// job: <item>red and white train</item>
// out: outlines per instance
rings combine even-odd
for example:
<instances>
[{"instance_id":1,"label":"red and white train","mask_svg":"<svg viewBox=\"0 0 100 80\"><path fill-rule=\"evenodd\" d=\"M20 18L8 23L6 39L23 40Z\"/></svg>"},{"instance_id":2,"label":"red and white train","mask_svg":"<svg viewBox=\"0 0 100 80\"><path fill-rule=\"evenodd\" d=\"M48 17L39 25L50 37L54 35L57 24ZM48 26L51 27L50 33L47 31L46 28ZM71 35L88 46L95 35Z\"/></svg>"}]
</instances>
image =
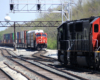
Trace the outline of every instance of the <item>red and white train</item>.
<instances>
[{"instance_id":1,"label":"red and white train","mask_svg":"<svg viewBox=\"0 0 100 80\"><path fill-rule=\"evenodd\" d=\"M47 46L47 34L43 32L45 31L41 30L31 30L33 31L28 31L27 34L27 47L36 48L46 48Z\"/></svg>"},{"instance_id":2,"label":"red and white train","mask_svg":"<svg viewBox=\"0 0 100 80\"><path fill-rule=\"evenodd\" d=\"M28 31L24 30L26 31L16 32L16 47L27 48L36 48L34 49L41 48L47 48L47 33L43 33L45 32L42 30L34 30ZM0 41L0 45L5 46L13 46L14 44L14 33L10 33L8 34L4 34L3 37L3 41Z\"/></svg>"}]
</instances>

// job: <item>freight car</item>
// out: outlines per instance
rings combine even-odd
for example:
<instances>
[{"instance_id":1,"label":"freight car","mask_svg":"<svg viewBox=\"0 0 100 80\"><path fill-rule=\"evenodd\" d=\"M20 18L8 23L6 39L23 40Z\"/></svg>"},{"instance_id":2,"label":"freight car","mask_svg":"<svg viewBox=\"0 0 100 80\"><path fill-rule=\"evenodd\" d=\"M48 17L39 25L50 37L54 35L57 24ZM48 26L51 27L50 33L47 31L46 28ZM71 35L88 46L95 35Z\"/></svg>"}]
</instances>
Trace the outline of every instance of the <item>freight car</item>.
<instances>
[{"instance_id":1,"label":"freight car","mask_svg":"<svg viewBox=\"0 0 100 80\"><path fill-rule=\"evenodd\" d=\"M90 67L99 68L100 62L100 17L91 17L89 18L81 19L79 20L67 21L63 23L57 28L58 30L57 36L57 40L58 56L58 61L65 65L68 65L66 64L70 63L70 65L77 65Z\"/></svg>"},{"instance_id":2,"label":"freight car","mask_svg":"<svg viewBox=\"0 0 100 80\"><path fill-rule=\"evenodd\" d=\"M47 34L43 32L45 31L41 30L34 30L28 31L24 30L26 31L17 32L15 33L16 35L16 41L15 39L16 43L16 47L25 48L36 48L34 49L41 48L46 48L47 46ZM4 41L0 42L0 45L4 46L8 46L13 47L14 45L14 33L8 33L10 34L4 34L3 36L3 40Z\"/></svg>"}]
</instances>

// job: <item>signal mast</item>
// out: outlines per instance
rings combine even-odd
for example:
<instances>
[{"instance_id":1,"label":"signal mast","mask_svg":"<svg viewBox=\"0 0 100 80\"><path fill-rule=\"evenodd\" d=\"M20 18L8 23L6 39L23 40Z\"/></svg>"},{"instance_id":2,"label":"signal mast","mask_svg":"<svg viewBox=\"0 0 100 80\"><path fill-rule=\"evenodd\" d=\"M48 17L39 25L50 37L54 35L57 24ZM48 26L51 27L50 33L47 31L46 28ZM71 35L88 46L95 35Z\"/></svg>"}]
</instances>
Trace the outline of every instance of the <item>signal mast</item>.
<instances>
[{"instance_id":1,"label":"signal mast","mask_svg":"<svg viewBox=\"0 0 100 80\"><path fill-rule=\"evenodd\" d=\"M71 18L70 13L71 15L70 11L71 7L70 9L70 4L71 4L70 0L69 1L69 2L66 0L48 0L50 1L46 0L11 0L9 1L10 7L10 12L17 13L40 13L38 12L45 13L57 13L55 14L60 13L62 14L62 23L67 20L70 20L70 16ZM56 7L59 6L62 8L59 10L58 10L53 9L55 5Z\"/></svg>"}]
</instances>

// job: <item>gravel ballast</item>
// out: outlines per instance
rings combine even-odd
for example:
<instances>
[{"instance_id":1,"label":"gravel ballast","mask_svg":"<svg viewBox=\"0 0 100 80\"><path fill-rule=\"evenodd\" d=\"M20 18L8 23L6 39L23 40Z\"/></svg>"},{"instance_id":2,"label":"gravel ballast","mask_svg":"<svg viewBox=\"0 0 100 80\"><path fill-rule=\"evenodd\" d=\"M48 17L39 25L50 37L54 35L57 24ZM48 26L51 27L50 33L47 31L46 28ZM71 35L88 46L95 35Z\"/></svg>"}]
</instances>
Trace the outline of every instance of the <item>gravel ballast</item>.
<instances>
[{"instance_id":1,"label":"gravel ballast","mask_svg":"<svg viewBox=\"0 0 100 80\"><path fill-rule=\"evenodd\" d=\"M100 80L100 78L99 74L97 75L96 76L94 72L93 74L87 72L79 71L81 72L70 70L66 70L69 72L82 77L86 78L90 80ZM24 49L19 49L19 51L17 50L18 51L13 51L15 52L11 54L18 55L22 55L26 57L33 57L31 55L37 52L37 51L26 50ZM44 55L46 56L50 54L57 54L57 50L51 50L47 49L46 51L49 51ZM0 62L3 61L9 62L10 65L13 65L13 63L11 63L5 59L4 60L1 56L0 58ZM40 79L36 77L36 79L35 76L34 74L34 77L30 76L30 77L35 79L36 80L38 80ZM17 67L19 66L11 66L14 67L19 70L20 70L22 69ZM11 48L7 47L6 49L14 50L12 49L14 48ZM28 71L24 72L25 74L29 74L26 72ZM4 48L5 48L5 47L1 47ZM22 71L24 71L23 69ZM15 53L17 54L14 54ZM45 61L45 63L46 63L46 62Z\"/></svg>"}]
</instances>

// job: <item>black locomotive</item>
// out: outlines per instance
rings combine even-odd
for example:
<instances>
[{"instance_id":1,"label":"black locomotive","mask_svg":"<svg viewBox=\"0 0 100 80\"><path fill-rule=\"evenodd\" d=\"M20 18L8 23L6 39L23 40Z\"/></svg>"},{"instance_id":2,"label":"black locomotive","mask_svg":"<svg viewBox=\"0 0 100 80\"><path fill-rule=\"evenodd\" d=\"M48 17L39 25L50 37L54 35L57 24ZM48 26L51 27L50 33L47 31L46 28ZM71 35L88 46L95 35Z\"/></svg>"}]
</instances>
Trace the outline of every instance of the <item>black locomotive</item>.
<instances>
[{"instance_id":1,"label":"black locomotive","mask_svg":"<svg viewBox=\"0 0 100 80\"><path fill-rule=\"evenodd\" d=\"M89 18L81 19L79 20L67 21L61 24L57 29L58 29L57 40L58 56L58 61L65 65L67 65L69 61L71 65L78 65L91 67L92 65L94 68L98 68L100 64L100 17L91 17Z\"/></svg>"}]
</instances>

